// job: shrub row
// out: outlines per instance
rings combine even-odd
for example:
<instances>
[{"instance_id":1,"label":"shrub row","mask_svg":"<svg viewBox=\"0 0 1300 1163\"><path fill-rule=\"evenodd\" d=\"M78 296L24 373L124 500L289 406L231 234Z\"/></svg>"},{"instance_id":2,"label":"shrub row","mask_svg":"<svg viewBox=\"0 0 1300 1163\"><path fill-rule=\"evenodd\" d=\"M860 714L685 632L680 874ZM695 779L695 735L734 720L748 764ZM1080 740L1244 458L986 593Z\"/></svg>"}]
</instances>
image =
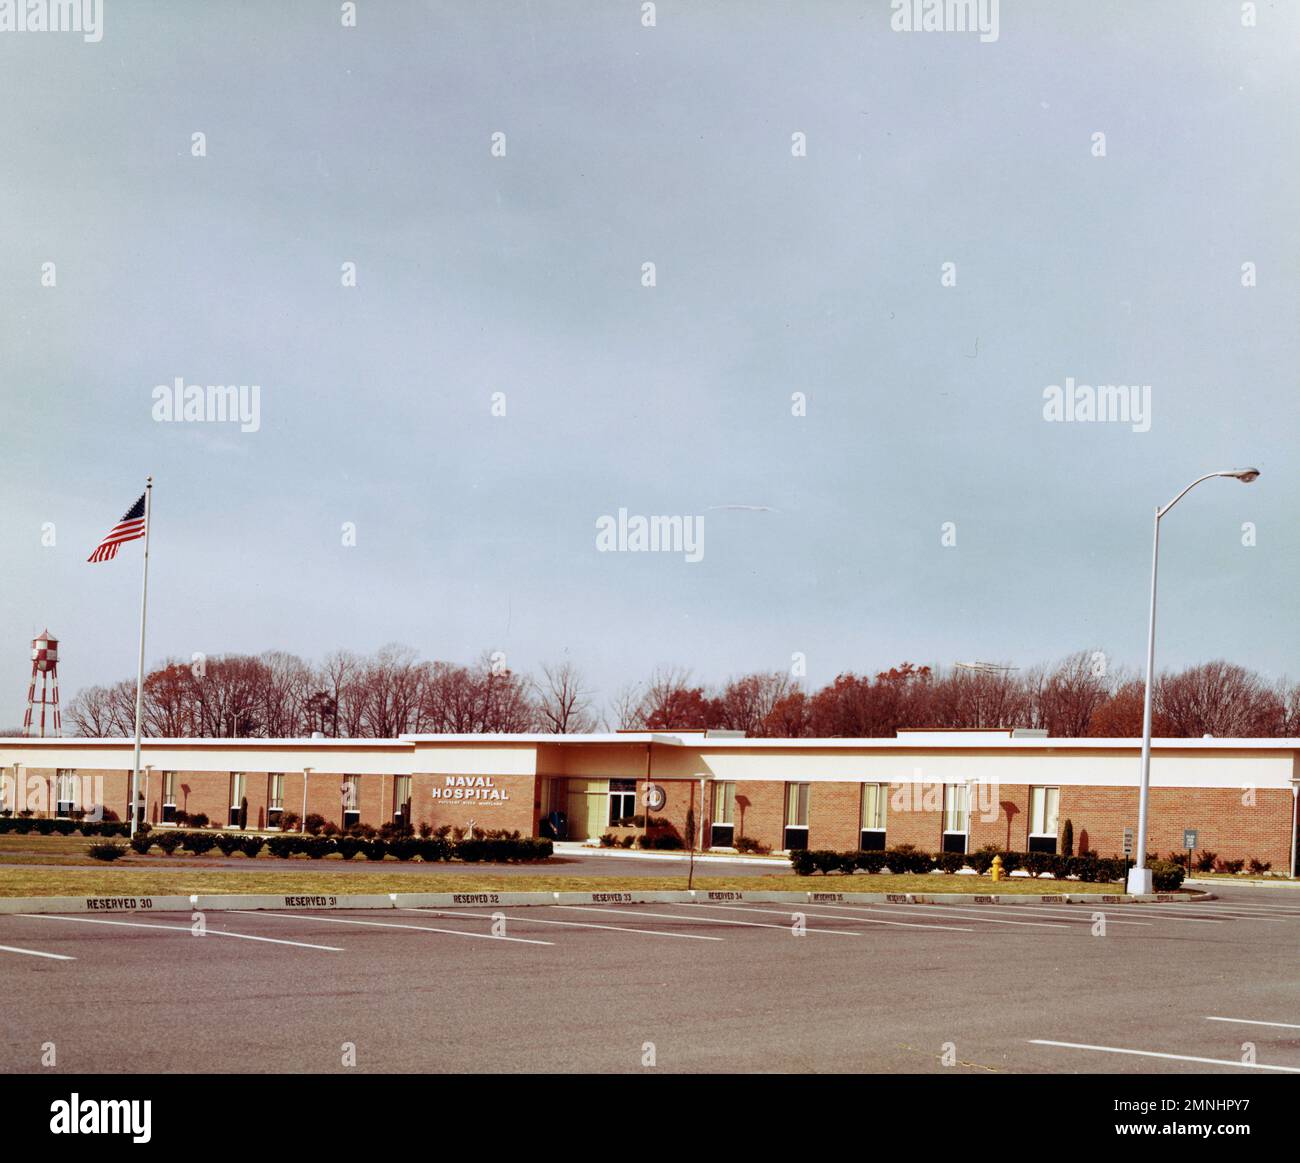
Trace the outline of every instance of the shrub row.
<instances>
[{"instance_id":1,"label":"shrub row","mask_svg":"<svg viewBox=\"0 0 1300 1163\"><path fill-rule=\"evenodd\" d=\"M1248 859L1230 859L1220 858L1216 852L1204 850L1192 857L1192 862L1196 871L1240 874L1247 866L1252 874L1259 875L1269 871L1273 865L1254 856ZM1188 857L1186 852L1170 853L1168 859L1186 869Z\"/></svg>"},{"instance_id":2,"label":"shrub row","mask_svg":"<svg viewBox=\"0 0 1300 1163\"><path fill-rule=\"evenodd\" d=\"M625 849L636 847L643 849L668 850L680 850L684 848L684 844L680 836L672 833L646 834L626 834L620 837L606 831L599 839L600 847L607 848L619 847Z\"/></svg>"},{"instance_id":3,"label":"shrub row","mask_svg":"<svg viewBox=\"0 0 1300 1163\"><path fill-rule=\"evenodd\" d=\"M84 837L126 837L129 832L129 823L106 819L99 821L3 816L0 820L0 833L29 834L70 836L78 832ZM140 826L147 830L150 826L145 823Z\"/></svg>"},{"instance_id":4,"label":"shrub row","mask_svg":"<svg viewBox=\"0 0 1300 1163\"><path fill-rule=\"evenodd\" d=\"M892 873L928 873L937 870L953 874L966 866L983 875L989 871L994 856L1000 856L1004 873L1023 870L1034 876L1046 873L1056 879L1075 877L1087 883L1108 883L1124 881L1127 864L1121 857L1101 858L1094 854L1071 856L1043 853L1000 852L989 850L966 854L952 853L931 854L907 847L882 851L862 851L798 850L790 853L791 866L798 875L835 872L850 874L858 871L877 873L887 869ZM1172 861L1149 861L1157 891L1172 891L1182 884L1184 870Z\"/></svg>"},{"instance_id":5,"label":"shrub row","mask_svg":"<svg viewBox=\"0 0 1300 1163\"><path fill-rule=\"evenodd\" d=\"M417 858L425 862L457 860L468 862L531 862L550 858L553 850L552 841L511 835L453 840L442 837L399 836L391 839L301 834L280 834L269 838L239 833L223 833L167 831L150 835L137 835L130 845L137 853L146 854L155 846L170 856L178 847L201 856L215 847L228 856L241 851L246 857L256 857L264 846L270 856L280 858L304 855L312 859L320 859L335 853L348 861L362 854L366 859L378 861L390 855L404 862Z\"/></svg>"}]
</instances>

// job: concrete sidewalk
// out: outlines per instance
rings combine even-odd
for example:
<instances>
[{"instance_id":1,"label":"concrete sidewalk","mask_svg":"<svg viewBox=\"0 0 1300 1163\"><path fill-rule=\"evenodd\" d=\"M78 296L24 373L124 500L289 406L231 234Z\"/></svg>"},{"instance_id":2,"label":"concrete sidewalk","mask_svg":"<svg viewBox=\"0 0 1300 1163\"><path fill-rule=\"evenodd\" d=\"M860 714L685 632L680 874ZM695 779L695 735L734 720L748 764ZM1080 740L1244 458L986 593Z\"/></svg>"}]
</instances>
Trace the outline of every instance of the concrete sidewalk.
<instances>
[{"instance_id":1,"label":"concrete sidewalk","mask_svg":"<svg viewBox=\"0 0 1300 1163\"><path fill-rule=\"evenodd\" d=\"M593 856L632 859L690 862L690 853L678 850L606 848L573 841L554 841L553 848L555 855L588 857ZM697 852L694 857L695 863L726 864L738 864L769 867L774 873L788 872L791 868L788 859L784 857L747 856Z\"/></svg>"}]
</instances>

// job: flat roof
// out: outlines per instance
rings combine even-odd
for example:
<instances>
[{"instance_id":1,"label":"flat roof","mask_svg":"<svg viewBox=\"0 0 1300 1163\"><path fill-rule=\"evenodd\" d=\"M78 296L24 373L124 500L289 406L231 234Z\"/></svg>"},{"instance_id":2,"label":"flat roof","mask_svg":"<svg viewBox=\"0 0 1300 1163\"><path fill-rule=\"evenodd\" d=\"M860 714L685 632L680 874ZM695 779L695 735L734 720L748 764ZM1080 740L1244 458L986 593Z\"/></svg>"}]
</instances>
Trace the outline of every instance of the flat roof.
<instances>
[{"instance_id":1,"label":"flat roof","mask_svg":"<svg viewBox=\"0 0 1300 1163\"><path fill-rule=\"evenodd\" d=\"M143 747L354 749L407 749L416 744L492 746L497 745L655 745L710 750L906 750L1096 750L1140 748L1139 738L1047 737L1017 737L980 732L926 732L913 730L900 737L740 738L657 732L570 734L523 733L402 735L396 738L261 738L257 737L201 738L142 738ZM1300 750L1300 737L1202 738L1153 738L1152 748L1163 750ZM20 737L0 737L0 748L50 747L134 747L132 737Z\"/></svg>"}]
</instances>

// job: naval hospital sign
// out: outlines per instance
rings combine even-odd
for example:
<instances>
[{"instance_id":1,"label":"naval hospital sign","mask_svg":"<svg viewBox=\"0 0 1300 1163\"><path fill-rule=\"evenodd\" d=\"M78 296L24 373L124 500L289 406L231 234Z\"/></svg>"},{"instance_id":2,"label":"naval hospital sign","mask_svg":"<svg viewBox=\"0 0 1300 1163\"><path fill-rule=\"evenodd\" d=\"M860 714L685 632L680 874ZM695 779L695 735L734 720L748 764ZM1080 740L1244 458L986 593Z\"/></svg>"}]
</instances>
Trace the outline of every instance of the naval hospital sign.
<instances>
[{"instance_id":1,"label":"naval hospital sign","mask_svg":"<svg viewBox=\"0 0 1300 1163\"><path fill-rule=\"evenodd\" d=\"M508 791L495 785L494 777L483 776L449 775L444 777L444 785L432 787L432 798L436 800L470 802L491 804L508 801L510 796Z\"/></svg>"}]
</instances>

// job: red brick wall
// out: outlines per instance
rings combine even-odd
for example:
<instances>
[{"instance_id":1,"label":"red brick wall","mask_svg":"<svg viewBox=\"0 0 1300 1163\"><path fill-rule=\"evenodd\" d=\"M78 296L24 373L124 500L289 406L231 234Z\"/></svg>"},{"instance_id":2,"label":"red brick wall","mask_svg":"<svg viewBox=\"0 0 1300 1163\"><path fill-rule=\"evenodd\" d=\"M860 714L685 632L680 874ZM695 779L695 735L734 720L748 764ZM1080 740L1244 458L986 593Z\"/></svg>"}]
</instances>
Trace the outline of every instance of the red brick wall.
<instances>
[{"instance_id":1,"label":"red brick wall","mask_svg":"<svg viewBox=\"0 0 1300 1163\"><path fill-rule=\"evenodd\" d=\"M943 785L930 784L891 784L889 788L889 804L886 822L886 844L890 847L909 843L924 851L936 852L942 849L943 815Z\"/></svg>"},{"instance_id":2,"label":"red brick wall","mask_svg":"<svg viewBox=\"0 0 1300 1163\"><path fill-rule=\"evenodd\" d=\"M860 845L861 799L861 783L818 783L811 784L809 810L809 846L839 850L857 849Z\"/></svg>"},{"instance_id":3,"label":"red brick wall","mask_svg":"<svg viewBox=\"0 0 1300 1163\"><path fill-rule=\"evenodd\" d=\"M694 798L698 817L700 792L698 781L692 780L662 779L653 777L650 782L663 789L666 797L664 807L649 814L654 818L667 820L677 831L686 845L690 844L687 823L687 816ZM638 814L643 814L647 781L639 779L636 786Z\"/></svg>"},{"instance_id":4,"label":"red brick wall","mask_svg":"<svg viewBox=\"0 0 1300 1163\"><path fill-rule=\"evenodd\" d=\"M1241 789L1152 788L1149 850L1163 858L1180 847L1183 827L1198 827L1200 846L1228 859L1260 858L1284 873L1290 864L1292 797L1288 789L1256 789L1253 803L1244 802ZM1064 786L1060 786L1059 827L1068 817L1073 822L1076 853L1092 850L1106 856L1121 854L1124 826L1137 828L1137 788ZM973 787L968 848L973 851L990 844L1021 851L1028 849L1029 815L1029 784ZM890 785L887 845L909 843L932 853L942 849L942 785ZM809 847L850 850L859 844L861 783L813 782L810 790ZM774 781L737 781L736 835L747 835L776 850L783 848L785 783ZM706 805L706 829L712 808L711 798Z\"/></svg>"},{"instance_id":5,"label":"red brick wall","mask_svg":"<svg viewBox=\"0 0 1300 1163\"><path fill-rule=\"evenodd\" d=\"M987 845L995 845L1012 851L1024 851L1028 849L1029 812L1029 785L989 785L973 786L968 850L976 851Z\"/></svg>"},{"instance_id":6,"label":"red brick wall","mask_svg":"<svg viewBox=\"0 0 1300 1163\"><path fill-rule=\"evenodd\" d=\"M1180 848L1184 826L1199 829L1199 847L1227 859L1260 858L1285 873L1290 860L1292 797L1288 788L1257 789L1152 788L1150 850L1161 858ZM492 776L493 786L507 795L502 801L433 799L432 788L446 786L446 775L415 774L411 784L413 822L466 827L472 817L480 827L536 834L537 784L533 776ZM1137 788L1060 785L1059 821L1073 820L1076 852L1092 850L1107 856L1121 852L1124 827L1137 828ZM971 814L970 849L992 844L1023 851L1028 844L1029 787L1003 784L991 798L985 787L975 786ZM887 844L911 843L924 850L939 851L942 840L942 788L937 784L892 784L889 795ZM815 848L852 849L859 843L860 782L811 782L809 845ZM785 782L778 781L738 781L734 831L779 851L784 845ZM228 820L229 772L177 771L177 808L191 813L204 812L219 827ZM391 819L394 776L368 775L359 777L361 820L377 826ZM312 773L306 810L342 824L341 774ZM662 777L655 780L668 795L661 813L686 837L686 815L699 783ZM78 769L78 777L100 778L104 804L127 819L130 771ZM246 772L250 827L265 827L267 772ZM284 810L302 812L302 771L285 771ZM155 768L148 777L148 820L161 820L163 771ZM24 785L34 777L50 789L54 769L24 768ZM707 784L703 823L707 845L714 784ZM646 784L638 779L638 804ZM40 813L53 814L52 801Z\"/></svg>"},{"instance_id":7,"label":"red brick wall","mask_svg":"<svg viewBox=\"0 0 1300 1163\"><path fill-rule=\"evenodd\" d=\"M741 781L736 783L735 836L745 835L774 850L778 850L784 847L783 833L785 802L785 784L781 782L755 782ZM812 818L810 805L810 823Z\"/></svg>"},{"instance_id":8,"label":"red brick wall","mask_svg":"<svg viewBox=\"0 0 1300 1163\"><path fill-rule=\"evenodd\" d=\"M227 818L229 789L229 772L198 772L178 770L176 774L176 804L178 811L183 811L191 815L205 813L213 824L224 824Z\"/></svg>"},{"instance_id":9,"label":"red brick wall","mask_svg":"<svg viewBox=\"0 0 1300 1163\"><path fill-rule=\"evenodd\" d=\"M1183 828L1189 827L1198 829L1198 851L1209 850L1226 859L1247 859L1254 857L1270 862L1274 870L1286 872L1289 868L1292 795L1287 789L1255 789L1252 803L1242 801L1248 794L1240 789L1151 788L1148 850L1161 858L1181 849ZM1061 787L1060 820L1073 820L1076 853L1095 849L1104 857L1122 853L1124 827L1138 828L1138 789L1107 787Z\"/></svg>"}]
</instances>

